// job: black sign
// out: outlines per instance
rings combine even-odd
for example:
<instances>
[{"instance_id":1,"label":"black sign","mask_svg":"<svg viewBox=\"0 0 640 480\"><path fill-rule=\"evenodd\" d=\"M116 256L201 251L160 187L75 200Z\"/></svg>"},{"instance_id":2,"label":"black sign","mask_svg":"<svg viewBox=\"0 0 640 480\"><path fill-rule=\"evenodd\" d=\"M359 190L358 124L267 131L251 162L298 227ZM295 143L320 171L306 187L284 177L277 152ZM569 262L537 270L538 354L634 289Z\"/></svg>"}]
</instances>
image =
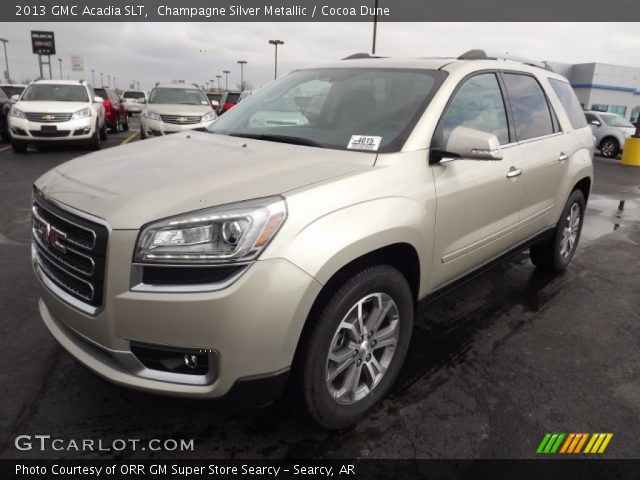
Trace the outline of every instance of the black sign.
<instances>
[{"instance_id":1,"label":"black sign","mask_svg":"<svg viewBox=\"0 0 640 480\"><path fill-rule=\"evenodd\" d=\"M46 31L31 31L32 48L34 54L49 55L56 55L55 45L54 32Z\"/></svg>"}]
</instances>

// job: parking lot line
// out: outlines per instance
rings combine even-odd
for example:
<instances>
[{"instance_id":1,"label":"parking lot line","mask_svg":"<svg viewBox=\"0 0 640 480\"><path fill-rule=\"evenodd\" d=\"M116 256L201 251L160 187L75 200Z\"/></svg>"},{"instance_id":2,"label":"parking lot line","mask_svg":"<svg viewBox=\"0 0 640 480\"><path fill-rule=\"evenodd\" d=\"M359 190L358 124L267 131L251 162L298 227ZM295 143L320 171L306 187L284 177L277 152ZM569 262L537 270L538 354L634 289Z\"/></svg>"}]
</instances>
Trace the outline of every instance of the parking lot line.
<instances>
[{"instance_id":1,"label":"parking lot line","mask_svg":"<svg viewBox=\"0 0 640 480\"><path fill-rule=\"evenodd\" d=\"M139 132L135 132L121 142L121 145L127 144L128 143L133 139L139 134Z\"/></svg>"},{"instance_id":2,"label":"parking lot line","mask_svg":"<svg viewBox=\"0 0 640 480\"><path fill-rule=\"evenodd\" d=\"M0 152L2 152L10 150L12 148L10 144L9 146L7 146L0 148Z\"/></svg>"}]
</instances>

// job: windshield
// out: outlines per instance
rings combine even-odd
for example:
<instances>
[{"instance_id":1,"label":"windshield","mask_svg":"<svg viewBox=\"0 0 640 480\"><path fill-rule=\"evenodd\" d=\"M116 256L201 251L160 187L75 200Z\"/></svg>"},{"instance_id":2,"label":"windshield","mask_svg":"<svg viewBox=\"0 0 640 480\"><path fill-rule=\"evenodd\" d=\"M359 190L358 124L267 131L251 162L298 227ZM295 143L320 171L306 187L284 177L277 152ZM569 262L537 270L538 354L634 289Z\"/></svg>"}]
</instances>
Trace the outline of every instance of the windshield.
<instances>
[{"instance_id":1,"label":"windshield","mask_svg":"<svg viewBox=\"0 0 640 480\"><path fill-rule=\"evenodd\" d=\"M212 101L220 101L222 94L216 93L207 93L207 97Z\"/></svg>"},{"instance_id":2,"label":"windshield","mask_svg":"<svg viewBox=\"0 0 640 480\"><path fill-rule=\"evenodd\" d=\"M445 77L445 72L429 70L370 68L337 68L295 71L245 99L210 126L210 131L216 133L306 144L335 149L353 149L386 152L399 150Z\"/></svg>"},{"instance_id":3,"label":"windshield","mask_svg":"<svg viewBox=\"0 0 640 480\"><path fill-rule=\"evenodd\" d=\"M75 102L86 102L90 101L86 88L82 85L38 84L33 84L27 87L20 100L23 101L52 101Z\"/></svg>"},{"instance_id":4,"label":"windshield","mask_svg":"<svg viewBox=\"0 0 640 480\"><path fill-rule=\"evenodd\" d=\"M14 95L19 95L24 91L25 87L17 86L2 86L0 89L10 98Z\"/></svg>"},{"instance_id":5,"label":"windshield","mask_svg":"<svg viewBox=\"0 0 640 480\"><path fill-rule=\"evenodd\" d=\"M145 98L145 96L144 92L136 91L128 91L123 93L123 98L128 99L136 99Z\"/></svg>"},{"instance_id":6,"label":"windshield","mask_svg":"<svg viewBox=\"0 0 640 480\"><path fill-rule=\"evenodd\" d=\"M610 126L613 127L634 128L633 124L629 122L621 116L617 115L610 115L600 114L605 123Z\"/></svg>"},{"instance_id":7,"label":"windshield","mask_svg":"<svg viewBox=\"0 0 640 480\"><path fill-rule=\"evenodd\" d=\"M227 103L236 104L241 94L239 93L228 93L224 99L224 102Z\"/></svg>"},{"instance_id":8,"label":"windshield","mask_svg":"<svg viewBox=\"0 0 640 480\"><path fill-rule=\"evenodd\" d=\"M198 89L176 88L167 88L159 87L152 90L149 101L150 104L175 104L198 105L209 105L209 102L204 92Z\"/></svg>"},{"instance_id":9,"label":"windshield","mask_svg":"<svg viewBox=\"0 0 640 480\"><path fill-rule=\"evenodd\" d=\"M94 92L95 96L98 96L102 98L103 100L108 99L108 96L105 89L101 88L94 88Z\"/></svg>"}]
</instances>

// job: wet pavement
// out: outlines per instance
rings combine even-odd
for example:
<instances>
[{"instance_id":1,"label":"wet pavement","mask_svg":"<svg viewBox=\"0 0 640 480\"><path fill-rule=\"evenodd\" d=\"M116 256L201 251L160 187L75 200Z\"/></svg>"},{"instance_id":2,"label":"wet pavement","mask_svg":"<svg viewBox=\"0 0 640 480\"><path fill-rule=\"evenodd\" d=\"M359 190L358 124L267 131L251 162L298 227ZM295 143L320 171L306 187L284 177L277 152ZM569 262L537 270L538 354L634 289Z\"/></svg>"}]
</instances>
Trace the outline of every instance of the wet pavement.
<instances>
[{"instance_id":1,"label":"wet pavement","mask_svg":"<svg viewBox=\"0 0 640 480\"><path fill-rule=\"evenodd\" d=\"M378 458L531 458L545 432L614 432L605 457L637 457L640 447L640 380L640 168L620 166L614 161L597 158L595 187L589 203L580 250L568 271L558 277L536 271L524 253L430 304L421 313L403 374L388 398L357 425L339 432L323 432L306 420L289 401L249 411L209 402L156 397L112 386L81 367L56 344L38 318L29 257L29 185L47 169L82 152L56 151L17 156L0 148L0 200L4 210L0 219L0 296L2 300L0 392L0 457L79 457L77 451L18 451L13 447L16 435L46 434L65 439L91 439L109 444L113 439L195 439L192 452L164 452L136 451L83 453L81 457L314 458L339 457Z\"/></svg>"}]
</instances>

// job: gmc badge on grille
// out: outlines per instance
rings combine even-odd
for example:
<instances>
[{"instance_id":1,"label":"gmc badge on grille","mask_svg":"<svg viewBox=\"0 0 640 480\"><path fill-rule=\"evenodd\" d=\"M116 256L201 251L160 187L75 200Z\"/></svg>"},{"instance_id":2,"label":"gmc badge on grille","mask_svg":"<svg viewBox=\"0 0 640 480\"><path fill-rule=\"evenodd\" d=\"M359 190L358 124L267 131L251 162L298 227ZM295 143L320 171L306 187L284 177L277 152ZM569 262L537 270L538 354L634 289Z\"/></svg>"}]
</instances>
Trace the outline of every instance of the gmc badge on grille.
<instances>
[{"instance_id":1,"label":"gmc badge on grille","mask_svg":"<svg viewBox=\"0 0 640 480\"><path fill-rule=\"evenodd\" d=\"M36 216L34 216L34 231L44 243L48 244L52 248L62 253L66 253L66 247L60 241L66 239L67 235L66 233L52 226L47 222Z\"/></svg>"}]
</instances>

